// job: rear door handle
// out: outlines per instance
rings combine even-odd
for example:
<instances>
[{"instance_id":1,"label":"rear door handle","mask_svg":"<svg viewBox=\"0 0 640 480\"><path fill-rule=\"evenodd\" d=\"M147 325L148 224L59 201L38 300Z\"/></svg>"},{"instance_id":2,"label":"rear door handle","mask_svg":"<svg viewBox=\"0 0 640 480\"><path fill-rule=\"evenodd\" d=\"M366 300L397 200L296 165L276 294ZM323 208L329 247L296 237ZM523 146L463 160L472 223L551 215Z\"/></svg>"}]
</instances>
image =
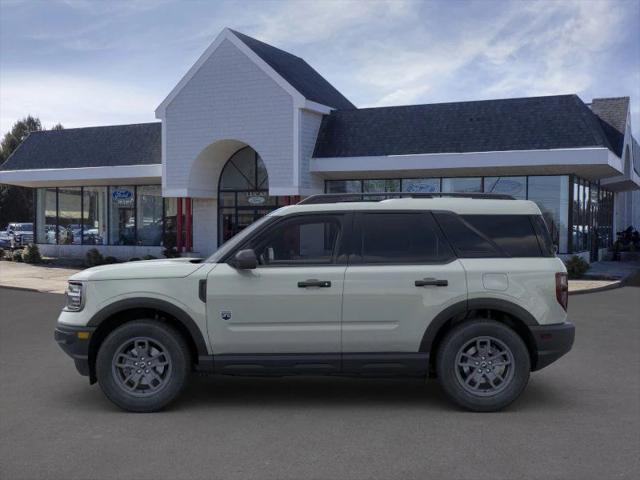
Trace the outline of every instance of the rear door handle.
<instances>
[{"instance_id":1,"label":"rear door handle","mask_svg":"<svg viewBox=\"0 0 640 480\"><path fill-rule=\"evenodd\" d=\"M331 287L331 282L329 281L323 281L315 279L309 279L307 280L298 282L297 285L300 288L314 287L327 288Z\"/></svg>"},{"instance_id":2,"label":"rear door handle","mask_svg":"<svg viewBox=\"0 0 640 480\"><path fill-rule=\"evenodd\" d=\"M441 279L427 278L423 278L425 279L415 281L415 286L417 287L432 286L440 286L438 287L448 286L448 280Z\"/></svg>"}]
</instances>

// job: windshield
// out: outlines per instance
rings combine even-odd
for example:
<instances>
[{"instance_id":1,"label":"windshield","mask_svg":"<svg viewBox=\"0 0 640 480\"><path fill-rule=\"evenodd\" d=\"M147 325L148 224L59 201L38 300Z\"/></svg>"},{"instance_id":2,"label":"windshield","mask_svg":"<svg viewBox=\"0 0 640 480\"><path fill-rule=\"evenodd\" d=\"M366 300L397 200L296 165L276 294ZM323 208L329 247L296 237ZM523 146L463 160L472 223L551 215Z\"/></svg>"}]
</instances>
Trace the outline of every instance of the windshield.
<instances>
[{"instance_id":1,"label":"windshield","mask_svg":"<svg viewBox=\"0 0 640 480\"><path fill-rule=\"evenodd\" d=\"M217 251L212 254L205 262L216 263L227 254L246 239L250 234L272 218L271 216L267 215L256 221L220 246Z\"/></svg>"}]
</instances>

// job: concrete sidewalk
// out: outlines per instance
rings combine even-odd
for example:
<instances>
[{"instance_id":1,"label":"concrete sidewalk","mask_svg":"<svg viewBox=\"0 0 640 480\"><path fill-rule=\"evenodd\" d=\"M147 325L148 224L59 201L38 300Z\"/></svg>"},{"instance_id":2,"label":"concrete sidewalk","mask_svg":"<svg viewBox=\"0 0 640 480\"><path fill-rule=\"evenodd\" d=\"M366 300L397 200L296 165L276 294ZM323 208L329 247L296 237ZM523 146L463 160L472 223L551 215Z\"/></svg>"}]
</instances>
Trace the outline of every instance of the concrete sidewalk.
<instances>
[{"instance_id":1,"label":"concrete sidewalk","mask_svg":"<svg viewBox=\"0 0 640 480\"><path fill-rule=\"evenodd\" d=\"M34 265L4 261L0 261L0 287L19 288L51 293L64 293L65 291L68 277L82 270L75 268L61 267L41 265Z\"/></svg>"}]
</instances>

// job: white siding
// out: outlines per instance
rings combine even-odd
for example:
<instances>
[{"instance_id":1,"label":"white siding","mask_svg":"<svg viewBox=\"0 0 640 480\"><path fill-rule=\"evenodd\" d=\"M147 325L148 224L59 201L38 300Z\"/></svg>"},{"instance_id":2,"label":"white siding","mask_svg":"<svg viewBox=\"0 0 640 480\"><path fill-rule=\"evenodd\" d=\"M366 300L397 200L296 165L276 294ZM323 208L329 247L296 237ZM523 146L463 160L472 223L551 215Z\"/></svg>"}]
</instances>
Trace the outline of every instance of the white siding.
<instances>
[{"instance_id":1,"label":"white siding","mask_svg":"<svg viewBox=\"0 0 640 480\"><path fill-rule=\"evenodd\" d=\"M293 98L252 61L228 40L224 40L167 107L164 120L166 149L164 161L165 167L165 190L188 189L192 167L198 154L207 146L219 140L232 139L248 144L260 154L268 170L270 188L293 188ZM217 178L209 178L213 190L217 190ZM209 171L219 171L218 167Z\"/></svg>"},{"instance_id":2,"label":"white siding","mask_svg":"<svg viewBox=\"0 0 640 480\"><path fill-rule=\"evenodd\" d=\"M324 189L324 181L319 175L310 173L310 163L314 150L318 133L322 119L322 115L306 110L300 110L300 141L299 168L301 193L323 193Z\"/></svg>"},{"instance_id":3,"label":"white siding","mask_svg":"<svg viewBox=\"0 0 640 480\"><path fill-rule=\"evenodd\" d=\"M193 247L194 255L201 257L206 257L213 253L217 247L217 199L194 199L192 204L193 226Z\"/></svg>"}]
</instances>

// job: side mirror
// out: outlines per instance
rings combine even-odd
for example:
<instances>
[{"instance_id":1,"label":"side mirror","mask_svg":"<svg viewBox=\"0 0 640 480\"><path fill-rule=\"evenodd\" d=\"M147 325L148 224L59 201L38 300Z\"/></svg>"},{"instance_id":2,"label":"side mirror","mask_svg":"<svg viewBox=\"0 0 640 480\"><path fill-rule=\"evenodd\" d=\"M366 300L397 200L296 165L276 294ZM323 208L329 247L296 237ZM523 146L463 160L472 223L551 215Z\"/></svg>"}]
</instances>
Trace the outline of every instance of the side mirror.
<instances>
[{"instance_id":1,"label":"side mirror","mask_svg":"<svg viewBox=\"0 0 640 480\"><path fill-rule=\"evenodd\" d=\"M237 252L234 257L232 264L234 268L242 270L246 270L255 269L258 264L256 255L253 249L245 249Z\"/></svg>"}]
</instances>

